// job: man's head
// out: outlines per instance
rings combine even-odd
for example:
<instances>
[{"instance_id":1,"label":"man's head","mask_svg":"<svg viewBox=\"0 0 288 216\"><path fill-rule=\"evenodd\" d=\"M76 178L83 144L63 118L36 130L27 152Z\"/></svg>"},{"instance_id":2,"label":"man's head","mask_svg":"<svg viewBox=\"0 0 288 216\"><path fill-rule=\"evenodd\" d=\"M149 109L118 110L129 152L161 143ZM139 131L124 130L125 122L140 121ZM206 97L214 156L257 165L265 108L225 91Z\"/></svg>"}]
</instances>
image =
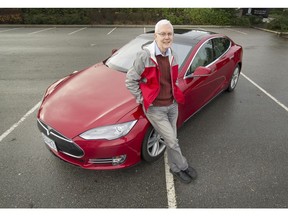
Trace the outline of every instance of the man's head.
<instances>
[{"instance_id":1,"label":"man's head","mask_svg":"<svg viewBox=\"0 0 288 216\"><path fill-rule=\"evenodd\" d=\"M160 20L155 26L155 30L154 37L157 44L161 52L164 53L168 50L167 49L171 47L172 45L173 39L173 35L174 33L172 24L168 20L164 19L165 20Z\"/></svg>"}]
</instances>

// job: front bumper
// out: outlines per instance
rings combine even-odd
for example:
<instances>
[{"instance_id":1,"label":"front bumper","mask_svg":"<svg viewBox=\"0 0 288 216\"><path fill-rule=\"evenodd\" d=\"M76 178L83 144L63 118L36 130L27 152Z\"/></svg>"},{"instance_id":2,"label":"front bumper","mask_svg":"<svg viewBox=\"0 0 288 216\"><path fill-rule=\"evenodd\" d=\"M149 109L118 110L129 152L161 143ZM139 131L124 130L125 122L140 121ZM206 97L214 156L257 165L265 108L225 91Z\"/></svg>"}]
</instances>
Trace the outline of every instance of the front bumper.
<instances>
[{"instance_id":1,"label":"front bumper","mask_svg":"<svg viewBox=\"0 0 288 216\"><path fill-rule=\"evenodd\" d=\"M81 167L85 169L100 170L104 170L125 168L136 164L141 161L141 148L145 133L148 127L147 121L144 119L139 119L137 123L127 135L118 139L112 140L85 140L81 137L77 136L72 139L66 137L46 124L42 121L38 119L37 124L40 131L42 133L47 137L55 142L56 150L51 148L46 145L57 157L67 162Z\"/></svg>"}]
</instances>

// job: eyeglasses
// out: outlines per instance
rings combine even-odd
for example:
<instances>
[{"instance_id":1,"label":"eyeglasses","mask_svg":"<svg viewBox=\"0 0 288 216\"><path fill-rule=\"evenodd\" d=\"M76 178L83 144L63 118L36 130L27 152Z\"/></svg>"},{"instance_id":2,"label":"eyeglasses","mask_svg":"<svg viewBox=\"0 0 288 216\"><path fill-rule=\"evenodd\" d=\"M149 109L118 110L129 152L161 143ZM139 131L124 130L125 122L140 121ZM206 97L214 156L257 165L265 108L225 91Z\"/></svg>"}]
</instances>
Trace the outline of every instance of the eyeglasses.
<instances>
[{"instance_id":1,"label":"eyeglasses","mask_svg":"<svg viewBox=\"0 0 288 216\"><path fill-rule=\"evenodd\" d=\"M173 35L173 33L171 32L168 33L162 32L158 33L156 33L162 37L167 37L165 36L172 37Z\"/></svg>"}]
</instances>

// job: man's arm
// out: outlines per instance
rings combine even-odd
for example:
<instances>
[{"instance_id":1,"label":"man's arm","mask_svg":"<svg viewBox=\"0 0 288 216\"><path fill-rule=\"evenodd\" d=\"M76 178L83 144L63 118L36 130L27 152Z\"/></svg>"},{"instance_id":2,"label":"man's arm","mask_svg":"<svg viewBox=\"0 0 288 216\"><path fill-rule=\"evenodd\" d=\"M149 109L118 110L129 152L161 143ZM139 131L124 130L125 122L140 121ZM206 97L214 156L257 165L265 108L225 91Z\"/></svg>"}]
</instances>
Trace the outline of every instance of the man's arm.
<instances>
[{"instance_id":1,"label":"man's arm","mask_svg":"<svg viewBox=\"0 0 288 216\"><path fill-rule=\"evenodd\" d=\"M137 103L141 104L143 103L143 99L141 90L139 86L140 81L141 79L141 75L145 68L145 63L147 56L147 52L145 51L140 51L137 55L132 67L129 70L126 75L126 78L125 83L127 88L131 93L131 94L135 96L136 100Z\"/></svg>"}]
</instances>

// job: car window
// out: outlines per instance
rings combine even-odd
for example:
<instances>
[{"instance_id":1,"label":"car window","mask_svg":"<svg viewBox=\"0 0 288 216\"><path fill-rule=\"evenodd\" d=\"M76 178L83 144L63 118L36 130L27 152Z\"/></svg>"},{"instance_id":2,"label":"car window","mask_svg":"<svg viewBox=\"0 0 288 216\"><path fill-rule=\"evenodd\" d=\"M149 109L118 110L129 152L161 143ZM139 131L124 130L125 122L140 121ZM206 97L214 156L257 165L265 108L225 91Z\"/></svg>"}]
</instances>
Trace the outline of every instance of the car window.
<instances>
[{"instance_id":1,"label":"car window","mask_svg":"<svg viewBox=\"0 0 288 216\"><path fill-rule=\"evenodd\" d=\"M206 42L200 47L200 48L197 52L194 58L193 57L192 63L186 74L186 76L190 75L194 72L197 67L202 66L206 66L213 62L213 56L212 41L210 40Z\"/></svg>"},{"instance_id":2,"label":"car window","mask_svg":"<svg viewBox=\"0 0 288 216\"><path fill-rule=\"evenodd\" d=\"M133 63L135 60L137 52L139 52L142 48L149 44L153 42L154 41L149 41L148 39L142 38L137 38L131 41L116 52L106 61L106 65L109 67L122 72L126 72L132 67ZM193 47L183 44L177 43L173 43L172 48L177 55L178 56L178 60L179 68L181 69L183 65L183 64L186 59L192 48Z\"/></svg>"},{"instance_id":3,"label":"car window","mask_svg":"<svg viewBox=\"0 0 288 216\"><path fill-rule=\"evenodd\" d=\"M214 59L216 59L223 55L229 48L230 47L230 43L231 43L229 39L227 38L213 38L215 39L211 39L213 40L214 50L214 57L215 55Z\"/></svg>"}]
</instances>

